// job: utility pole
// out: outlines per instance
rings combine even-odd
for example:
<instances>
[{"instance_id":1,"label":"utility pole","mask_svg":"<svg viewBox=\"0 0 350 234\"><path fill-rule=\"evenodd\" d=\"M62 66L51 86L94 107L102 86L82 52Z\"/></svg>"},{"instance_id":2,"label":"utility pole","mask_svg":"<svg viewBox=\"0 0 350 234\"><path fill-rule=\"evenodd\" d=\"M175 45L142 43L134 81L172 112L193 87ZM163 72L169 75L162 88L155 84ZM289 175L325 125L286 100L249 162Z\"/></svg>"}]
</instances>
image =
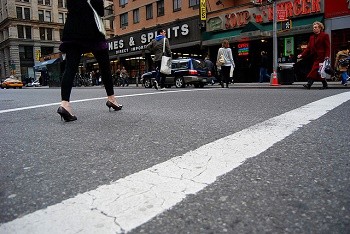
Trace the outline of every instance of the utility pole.
<instances>
[{"instance_id":1,"label":"utility pole","mask_svg":"<svg viewBox=\"0 0 350 234\"><path fill-rule=\"evenodd\" d=\"M277 77L278 61L278 55L277 38L277 0L270 0L268 1L273 1L273 72L277 74L276 75Z\"/></svg>"}]
</instances>

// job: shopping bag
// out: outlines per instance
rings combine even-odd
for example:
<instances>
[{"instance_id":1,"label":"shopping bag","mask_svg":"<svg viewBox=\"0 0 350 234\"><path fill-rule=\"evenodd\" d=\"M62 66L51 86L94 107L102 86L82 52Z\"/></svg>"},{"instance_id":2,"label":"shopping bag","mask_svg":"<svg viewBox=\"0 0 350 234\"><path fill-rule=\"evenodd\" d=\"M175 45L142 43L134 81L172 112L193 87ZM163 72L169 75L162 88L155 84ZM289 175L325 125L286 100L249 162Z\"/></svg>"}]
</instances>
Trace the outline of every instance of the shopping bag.
<instances>
[{"instance_id":1,"label":"shopping bag","mask_svg":"<svg viewBox=\"0 0 350 234\"><path fill-rule=\"evenodd\" d=\"M327 59L325 59L323 63L319 63L319 69L318 71L321 77L321 78L325 79L330 78L330 74L329 76L326 72L326 67L330 66L330 61Z\"/></svg>"},{"instance_id":2,"label":"shopping bag","mask_svg":"<svg viewBox=\"0 0 350 234\"><path fill-rule=\"evenodd\" d=\"M161 61L161 63L160 72L164 74L169 74L167 75L171 74L171 57L170 57L163 55Z\"/></svg>"},{"instance_id":3,"label":"shopping bag","mask_svg":"<svg viewBox=\"0 0 350 234\"><path fill-rule=\"evenodd\" d=\"M230 68L230 76L228 77L232 78L233 76L233 71L234 73L235 66L232 64Z\"/></svg>"}]
</instances>

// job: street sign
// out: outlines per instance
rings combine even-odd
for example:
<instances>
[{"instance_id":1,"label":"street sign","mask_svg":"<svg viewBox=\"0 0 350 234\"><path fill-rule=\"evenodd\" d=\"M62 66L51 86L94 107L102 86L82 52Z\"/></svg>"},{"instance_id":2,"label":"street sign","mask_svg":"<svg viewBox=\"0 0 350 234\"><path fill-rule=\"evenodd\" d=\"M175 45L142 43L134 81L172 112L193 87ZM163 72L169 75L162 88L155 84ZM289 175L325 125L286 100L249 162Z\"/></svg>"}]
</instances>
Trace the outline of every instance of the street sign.
<instances>
[{"instance_id":1,"label":"street sign","mask_svg":"<svg viewBox=\"0 0 350 234\"><path fill-rule=\"evenodd\" d=\"M206 20L206 0L201 0L200 3L200 19L202 20Z\"/></svg>"},{"instance_id":2,"label":"street sign","mask_svg":"<svg viewBox=\"0 0 350 234\"><path fill-rule=\"evenodd\" d=\"M282 25L281 26L282 32L284 30L288 30L292 29L292 20L289 20L281 22Z\"/></svg>"},{"instance_id":3,"label":"street sign","mask_svg":"<svg viewBox=\"0 0 350 234\"><path fill-rule=\"evenodd\" d=\"M287 11L285 10L277 10L277 20L279 21L283 21L287 20Z\"/></svg>"}]
</instances>

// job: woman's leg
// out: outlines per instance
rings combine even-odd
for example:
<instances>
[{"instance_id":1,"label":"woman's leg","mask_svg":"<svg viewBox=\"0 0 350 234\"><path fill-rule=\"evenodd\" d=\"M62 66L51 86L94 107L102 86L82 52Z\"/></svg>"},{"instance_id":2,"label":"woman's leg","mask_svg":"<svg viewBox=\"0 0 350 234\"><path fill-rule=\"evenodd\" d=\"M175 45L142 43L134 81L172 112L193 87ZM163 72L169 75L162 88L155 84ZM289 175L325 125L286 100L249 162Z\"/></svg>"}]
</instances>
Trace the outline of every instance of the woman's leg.
<instances>
[{"instance_id":1,"label":"woman's leg","mask_svg":"<svg viewBox=\"0 0 350 234\"><path fill-rule=\"evenodd\" d=\"M106 93L108 97L107 97L109 101L115 104L117 104L116 97L115 99L114 92L113 81L111 72L109 56L108 52L108 48L104 50L98 51L93 52L94 55L99 65L99 69L101 73L101 75L102 81L105 87Z\"/></svg>"},{"instance_id":2,"label":"woman's leg","mask_svg":"<svg viewBox=\"0 0 350 234\"><path fill-rule=\"evenodd\" d=\"M71 113L71 108L69 104L71 91L72 89L73 84L75 75L78 69L79 64L81 55L81 51L79 49L71 48L70 50L66 52L66 60L65 71L64 71L61 83L61 104L65 109Z\"/></svg>"},{"instance_id":3,"label":"woman's leg","mask_svg":"<svg viewBox=\"0 0 350 234\"><path fill-rule=\"evenodd\" d=\"M227 87L230 81L230 76L229 78L230 72L230 66L222 66L223 80L224 84L225 82Z\"/></svg>"}]
</instances>

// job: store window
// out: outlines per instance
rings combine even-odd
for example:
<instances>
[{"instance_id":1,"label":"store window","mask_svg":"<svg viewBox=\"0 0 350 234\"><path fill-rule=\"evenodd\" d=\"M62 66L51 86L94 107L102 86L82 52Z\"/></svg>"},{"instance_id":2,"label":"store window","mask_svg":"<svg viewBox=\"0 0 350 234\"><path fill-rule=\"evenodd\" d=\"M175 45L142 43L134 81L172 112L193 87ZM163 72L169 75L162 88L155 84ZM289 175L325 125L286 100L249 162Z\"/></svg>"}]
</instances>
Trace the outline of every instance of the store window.
<instances>
[{"instance_id":1,"label":"store window","mask_svg":"<svg viewBox=\"0 0 350 234\"><path fill-rule=\"evenodd\" d=\"M189 5L190 7L194 7L199 6L199 0L189 0Z\"/></svg>"},{"instance_id":2,"label":"store window","mask_svg":"<svg viewBox=\"0 0 350 234\"><path fill-rule=\"evenodd\" d=\"M38 4L41 5L46 5L50 6L51 4L51 0L38 0Z\"/></svg>"},{"instance_id":3,"label":"store window","mask_svg":"<svg viewBox=\"0 0 350 234\"><path fill-rule=\"evenodd\" d=\"M17 25L18 37L19 38L26 39L30 39L32 38L31 31L31 27L29 26Z\"/></svg>"},{"instance_id":4,"label":"store window","mask_svg":"<svg viewBox=\"0 0 350 234\"><path fill-rule=\"evenodd\" d=\"M45 11L45 21L47 22L51 22L51 11Z\"/></svg>"},{"instance_id":5,"label":"store window","mask_svg":"<svg viewBox=\"0 0 350 234\"><path fill-rule=\"evenodd\" d=\"M19 56L21 60L32 60L33 58L33 47L31 46L19 46Z\"/></svg>"},{"instance_id":6,"label":"store window","mask_svg":"<svg viewBox=\"0 0 350 234\"><path fill-rule=\"evenodd\" d=\"M125 14L121 14L120 17L120 27L122 28L128 26L128 13L123 13Z\"/></svg>"},{"instance_id":7,"label":"store window","mask_svg":"<svg viewBox=\"0 0 350 234\"><path fill-rule=\"evenodd\" d=\"M134 25L135 23L139 23L140 22L139 9L140 8L133 10L133 21Z\"/></svg>"},{"instance_id":8,"label":"store window","mask_svg":"<svg viewBox=\"0 0 350 234\"><path fill-rule=\"evenodd\" d=\"M52 29L50 28L44 28L40 27L39 29L40 37L41 40L52 40Z\"/></svg>"},{"instance_id":9,"label":"store window","mask_svg":"<svg viewBox=\"0 0 350 234\"><path fill-rule=\"evenodd\" d=\"M128 2L128 0L119 0L119 5L121 6L125 6Z\"/></svg>"},{"instance_id":10,"label":"store window","mask_svg":"<svg viewBox=\"0 0 350 234\"><path fill-rule=\"evenodd\" d=\"M44 11L42 10L38 10L38 17L40 22L44 22Z\"/></svg>"},{"instance_id":11,"label":"store window","mask_svg":"<svg viewBox=\"0 0 350 234\"><path fill-rule=\"evenodd\" d=\"M175 12L176 11L180 11L181 9L182 1L180 0L173 0L173 11Z\"/></svg>"},{"instance_id":12,"label":"store window","mask_svg":"<svg viewBox=\"0 0 350 234\"><path fill-rule=\"evenodd\" d=\"M16 12L18 20L19 19L23 19L30 20L30 9L28 8L16 7Z\"/></svg>"},{"instance_id":13,"label":"store window","mask_svg":"<svg viewBox=\"0 0 350 234\"><path fill-rule=\"evenodd\" d=\"M30 10L31 9L27 8L22 9L24 10L24 19L29 20L30 20Z\"/></svg>"},{"instance_id":14,"label":"store window","mask_svg":"<svg viewBox=\"0 0 350 234\"><path fill-rule=\"evenodd\" d=\"M41 56L43 57L49 55L53 53L53 47L41 47Z\"/></svg>"},{"instance_id":15,"label":"store window","mask_svg":"<svg viewBox=\"0 0 350 234\"><path fill-rule=\"evenodd\" d=\"M63 8L65 8L67 4L66 5L66 0L58 0L58 7Z\"/></svg>"},{"instance_id":16,"label":"store window","mask_svg":"<svg viewBox=\"0 0 350 234\"><path fill-rule=\"evenodd\" d=\"M161 1L157 1L157 14L158 18L160 16L164 16L164 0L159 0Z\"/></svg>"},{"instance_id":17,"label":"store window","mask_svg":"<svg viewBox=\"0 0 350 234\"><path fill-rule=\"evenodd\" d=\"M152 4L148 4L147 6L146 4L146 19L152 19L153 17L153 11Z\"/></svg>"},{"instance_id":18,"label":"store window","mask_svg":"<svg viewBox=\"0 0 350 234\"><path fill-rule=\"evenodd\" d=\"M65 13L58 13L58 23L64 23L64 18L65 20L64 14Z\"/></svg>"}]
</instances>

